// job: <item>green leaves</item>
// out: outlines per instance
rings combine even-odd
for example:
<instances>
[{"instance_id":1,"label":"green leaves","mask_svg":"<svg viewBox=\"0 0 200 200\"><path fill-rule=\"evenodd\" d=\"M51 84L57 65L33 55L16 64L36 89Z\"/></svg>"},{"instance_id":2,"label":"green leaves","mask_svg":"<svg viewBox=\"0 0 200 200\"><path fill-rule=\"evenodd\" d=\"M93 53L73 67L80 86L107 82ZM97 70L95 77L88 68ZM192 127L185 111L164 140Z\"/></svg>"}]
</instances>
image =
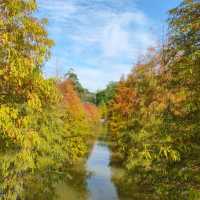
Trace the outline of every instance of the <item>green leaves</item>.
<instances>
[{"instance_id":1,"label":"green leaves","mask_svg":"<svg viewBox=\"0 0 200 200\"><path fill-rule=\"evenodd\" d=\"M165 199L169 200L190 199L199 199L200 173L199 175L200 133L199 135L200 127L200 70L199 44L200 38L199 32L200 18L200 2L197 0L185 0L176 8L170 11L169 25L170 27L169 42L164 49L143 61L143 63L137 64L126 79L121 81L118 85L117 93L108 107L108 125L111 133L110 137L115 144L113 147L113 155L119 153L118 161L126 166L127 170L123 181L130 180L130 185L139 185L142 189L146 184L151 190L152 199Z\"/></svg>"},{"instance_id":2,"label":"green leaves","mask_svg":"<svg viewBox=\"0 0 200 200\"><path fill-rule=\"evenodd\" d=\"M37 7L35 0L17 0L13 1L7 0L0 1L0 161L0 191L4 194L3 199L7 200L26 199L30 199L27 191L34 187L34 182L40 185L45 185L45 192L40 187L38 190L40 194L36 194L40 197L47 191L53 191L53 182L49 181L54 171L58 172L64 169L65 173L71 178L69 168L82 157L84 157L88 151L89 146L87 140L91 135L91 131L94 124L90 117L86 114L82 103L74 90L70 87L64 92L68 94L67 102L63 102L63 97L57 87L57 82L52 79L44 79L41 68L50 54L50 48L54 42L47 37L48 34L44 27L45 21L41 21L32 16Z\"/></svg>"}]
</instances>

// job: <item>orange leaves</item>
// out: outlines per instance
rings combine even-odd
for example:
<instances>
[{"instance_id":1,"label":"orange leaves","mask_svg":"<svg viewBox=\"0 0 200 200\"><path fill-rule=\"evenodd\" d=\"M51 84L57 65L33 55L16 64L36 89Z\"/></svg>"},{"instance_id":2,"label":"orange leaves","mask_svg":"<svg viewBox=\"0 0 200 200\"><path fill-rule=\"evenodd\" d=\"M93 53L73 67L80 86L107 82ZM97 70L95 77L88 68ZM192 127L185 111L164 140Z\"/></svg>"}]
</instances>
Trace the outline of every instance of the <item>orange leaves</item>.
<instances>
[{"instance_id":1,"label":"orange leaves","mask_svg":"<svg viewBox=\"0 0 200 200\"><path fill-rule=\"evenodd\" d=\"M88 121L93 122L98 122L100 118L99 110L98 110L96 106L90 103L82 103L76 91L75 91L73 82L71 80L67 79L60 83L58 86L60 90L63 95L63 105L72 116L77 119L79 118L83 118Z\"/></svg>"},{"instance_id":2,"label":"orange leaves","mask_svg":"<svg viewBox=\"0 0 200 200\"><path fill-rule=\"evenodd\" d=\"M119 110L121 111L123 115L128 115L135 107L137 103L137 99L135 91L130 88L124 84L122 83L118 85L117 94L113 102L113 109L115 110Z\"/></svg>"},{"instance_id":3,"label":"orange leaves","mask_svg":"<svg viewBox=\"0 0 200 200\"><path fill-rule=\"evenodd\" d=\"M90 103L85 103L83 104L84 110L89 120L96 122L98 122L100 119L100 114L98 108L94 105Z\"/></svg>"},{"instance_id":4,"label":"orange leaves","mask_svg":"<svg viewBox=\"0 0 200 200\"><path fill-rule=\"evenodd\" d=\"M71 80L65 80L58 85L58 86L63 96L63 105L67 107L67 108L73 115L77 115L81 112L83 112L83 108L81 102L81 101L74 88L73 84Z\"/></svg>"}]
</instances>

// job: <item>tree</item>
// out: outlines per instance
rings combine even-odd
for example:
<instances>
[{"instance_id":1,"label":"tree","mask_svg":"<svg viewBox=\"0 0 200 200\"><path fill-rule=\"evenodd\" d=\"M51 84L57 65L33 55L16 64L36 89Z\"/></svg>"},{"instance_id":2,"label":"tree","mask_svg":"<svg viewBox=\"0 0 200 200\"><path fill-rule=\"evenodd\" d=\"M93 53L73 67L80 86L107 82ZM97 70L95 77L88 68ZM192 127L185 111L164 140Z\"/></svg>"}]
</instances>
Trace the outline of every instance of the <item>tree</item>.
<instances>
[{"instance_id":1,"label":"tree","mask_svg":"<svg viewBox=\"0 0 200 200\"><path fill-rule=\"evenodd\" d=\"M82 86L79 80L77 75L72 68L65 74L65 78L69 80L71 80L74 85L74 87L77 92L79 96L83 102L87 102L95 104L95 94L91 92L87 89Z\"/></svg>"},{"instance_id":2,"label":"tree","mask_svg":"<svg viewBox=\"0 0 200 200\"><path fill-rule=\"evenodd\" d=\"M80 83L77 75L71 67L70 70L65 74L65 78L71 80L73 83L76 90L80 96L81 97L84 92L84 89Z\"/></svg>"},{"instance_id":3,"label":"tree","mask_svg":"<svg viewBox=\"0 0 200 200\"><path fill-rule=\"evenodd\" d=\"M111 82L107 85L106 89L98 91L96 94L96 103L97 105L106 104L111 100L112 100L115 94L116 87L117 83L113 82Z\"/></svg>"},{"instance_id":4,"label":"tree","mask_svg":"<svg viewBox=\"0 0 200 200\"><path fill-rule=\"evenodd\" d=\"M200 75L199 64L200 59L199 44L199 15L200 5L199 1L191 0L185 0L176 8L171 11L169 20L170 32L168 42L163 50L136 66L126 79L119 84L116 96L110 104L108 115L109 126L111 133L111 138L116 143L112 147L114 152L113 157L126 167L126 175L122 180L128 185L138 189L139 193L145 193L148 199L165 199L169 200L187 199L196 200L200 198L199 184L199 160L198 156L200 152L200 139L199 134L200 126L200 84L199 80ZM132 198L138 197L138 193L134 192ZM163 60L163 51L165 54L165 60Z\"/></svg>"},{"instance_id":5,"label":"tree","mask_svg":"<svg viewBox=\"0 0 200 200\"><path fill-rule=\"evenodd\" d=\"M7 200L26 199L31 199L29 192L32 188L36 187L33 179L39 181L41 186L46 185L44 193L53 192L53 186L51 180L58 181L59 173L64 169L68 176L71 170L69 169L79 157L85 155L87 150L86 135L81 134L81 130L89 129L89 125L84 115L84 111L79 98L73 93L73 89L69 85L68 89L72 96L62 96L56 85L56 81L52 79L44 79L42 72L42 67L50 54L50 48L54 42L48 38L48 34L45 28L46 20L39 20L32 15L37 8L36 0L17 0L13 1L7 0L1 0L0 3L0 160L0 193L3 193L3 199ZM83 111L75 112L77 108L73 107L72 100L74 104L79 105ZM67 99L68 106L63 111L63 99ZM74 122L81 121L76 124Z\"/></svg>"}]
</instances>

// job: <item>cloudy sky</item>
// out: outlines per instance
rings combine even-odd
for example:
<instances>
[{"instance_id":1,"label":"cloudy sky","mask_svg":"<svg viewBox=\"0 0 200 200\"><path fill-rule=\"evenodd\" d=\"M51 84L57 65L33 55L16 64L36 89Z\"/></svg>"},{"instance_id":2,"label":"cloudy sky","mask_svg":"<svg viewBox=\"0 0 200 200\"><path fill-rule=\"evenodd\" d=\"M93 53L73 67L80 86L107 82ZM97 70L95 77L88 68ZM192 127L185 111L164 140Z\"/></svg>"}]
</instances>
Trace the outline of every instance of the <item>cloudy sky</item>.
<instances>
[{"instance_id":1,"label":"cloudy sky","mask_svg":"<svg viewBox=\"0 0 200 200\"><path fill-rule=\"evenodd\" d=\"M104 88L108 82L119 80L122 74L128 73L140 56L145 53L148 47L158 46L161 40L163 31L167 29L166 23L167 15L167 11L180 3L180 0L38 0L38 11L36 15L40 18L48 18L49 22L47 28L49 33L49 37L55 41L55 45L52 50L52 57L46 64L44 68L44 72L47 77L57 75L61 76L67 72L72 67L78 75L81 82L84 86L93 91Z\"/></svg>"}]
</instances>

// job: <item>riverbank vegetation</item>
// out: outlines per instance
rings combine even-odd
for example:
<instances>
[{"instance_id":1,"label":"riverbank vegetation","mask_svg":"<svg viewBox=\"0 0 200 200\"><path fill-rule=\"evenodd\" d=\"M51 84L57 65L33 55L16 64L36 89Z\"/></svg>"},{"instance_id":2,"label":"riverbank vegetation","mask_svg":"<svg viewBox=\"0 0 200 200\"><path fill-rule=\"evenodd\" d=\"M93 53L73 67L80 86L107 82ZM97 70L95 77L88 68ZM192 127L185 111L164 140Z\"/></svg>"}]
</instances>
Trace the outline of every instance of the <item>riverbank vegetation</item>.
<instances>
[{"instance_id":1,"label":"riverbank vegetation","mask_svg":"<svg viewBox=\"0 0 200 200\"><path fill-rule=\"evenodd\" d=\"M117 87L117 91L115 96L108 107L108 122L110 138L113 142L112 148L113 152L113 157L112 162L116 162L126 168L126 174L116 184L120 183L119 192L125 192L127 187L138 188L130 193L131 197L135 199L155 199L178 200L182 199L198 200L200 197L200 162L199 156L200 152L200 42L200 3L196 0L184 0L180 6L170 11L169 24L169 35L166 42L161 49L150 49L148 53L133 69L128 76L120 81Z\"/></svg>"},{"instance_id":2,"label":"riverbank vegetation","mask_svg":"<svg viewBox=\"0 0 200 200\"><path fill-rule=\"evenodd\" d=\"M48 34L45 28L46 20L39 20L32 15L37 8L36 2L32 0L25 1L21 0L11 1L4 0L0 2L0 161L0 191L1 199L9 200L24 199L45 199L49 198L53 199L53 195L47 195L53 193L53 185L64 173L66 177L72 177L70 171L74 163L80 158L84 158L89 150L88 138L95 137L92 130L99 120L98 109L89 103L82 102L71 80L67 79L63 80L45 79L42 73L42 68L45 62L49 57L53 41L48 38Z\"/></svg>"}]
</instances>

